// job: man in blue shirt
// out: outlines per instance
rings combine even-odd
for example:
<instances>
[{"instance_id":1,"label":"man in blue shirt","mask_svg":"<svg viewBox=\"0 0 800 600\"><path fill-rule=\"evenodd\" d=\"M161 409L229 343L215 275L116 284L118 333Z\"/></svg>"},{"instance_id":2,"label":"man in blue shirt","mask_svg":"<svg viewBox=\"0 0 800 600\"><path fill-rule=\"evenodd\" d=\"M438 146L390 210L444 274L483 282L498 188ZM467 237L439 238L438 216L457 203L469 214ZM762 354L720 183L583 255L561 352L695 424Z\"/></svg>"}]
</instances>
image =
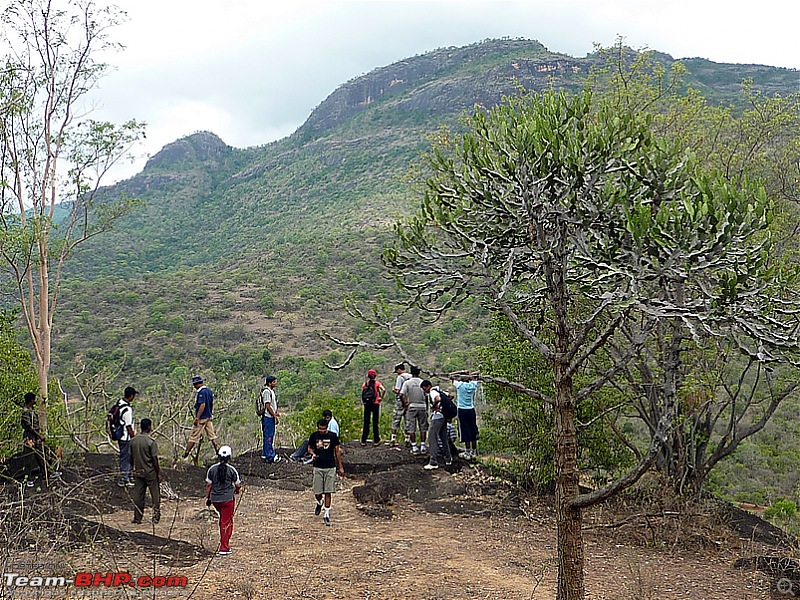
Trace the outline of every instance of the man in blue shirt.
<instances>
[{"instance_id":1,"label":"man in blue shirt","mask_svg":"<svg viewBox=\"0 0 800 600\"><path fill-rule=\"evenodd\" d=\"M213 394L211 390L205 386L203 378L195 375L192 379L192 384L196 390L195 413L193 428L189 436L187 446L184 453L183 458L187 458L195 444L199 442L204 430L207 438L212 443L216 452L220 451L213 425Z\"/></svg>"}]
</instances>

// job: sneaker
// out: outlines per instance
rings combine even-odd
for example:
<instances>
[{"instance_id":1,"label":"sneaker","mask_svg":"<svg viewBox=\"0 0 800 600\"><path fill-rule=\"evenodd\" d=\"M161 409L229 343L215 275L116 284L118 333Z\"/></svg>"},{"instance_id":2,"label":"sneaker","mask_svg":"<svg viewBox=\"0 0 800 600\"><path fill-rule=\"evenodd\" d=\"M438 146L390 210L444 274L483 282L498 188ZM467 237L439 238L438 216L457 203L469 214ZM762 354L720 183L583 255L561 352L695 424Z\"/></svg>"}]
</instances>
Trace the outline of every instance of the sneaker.
<instances>
[{"instance_id":1,"label":"sneaker","mask_svg":"<svg viewBox=\"0 0 800 600\"><path fill-rule=\"evenodd\" d=\"M463 459L468 460L470 459L471 455L469 451L463 451L465 452L460 452L458 456Z\"/></svg>"},{"instance_id":2,"label":"sneaker","mask_svg":"<svg viewBox=\"0 0 800 600\"><path fill-rule=\"evenodd\" d=\"M382 444L383 442L380 440L376 441L375 441L373 445L376 447Z\"/></svg>"},{"instance_id":3,"label":"sneaker","mask_svg":"<svg viewBox=\"0 0 800 600\"><path fill-rule=\"evenodd\" d=\"M220 551L219 550L218 555L228 555L232 554L232 550L228 550L226 551Z\"/></svg>"},{"instance_id":4,"label":"sneaker","mask_svg":"<svg viewBox=\"0 0 800 600\"><path fill-rule=\"evenodd\" d=\"M329 517L325 516L324 518L323 516L323 523L327 526L331 526L331 522Z\"/></svg>"},{"instance_id":5,"label":"sneaker","mask_svg":"<svg viewBox=\"0 0 800 600\"><path fill-rule=\"evenodd\" d=\"M439 469L438 464L429 464L431 463L427 464L423 467L426 470L430 470Z\"/></svg>"},{"instance_id":6,"label":"sneaker","mask_svg":"<svg viewBox=\"0 0 800 600\"><path fill-rule=\"evenodd\" d=\"M315 507L315 511L314 511L317 516L321 514L322 506L322 504L318 503L317 503Z\"/></svg>"},{"instance_id":7,"label":"sneaker","mask_svg":"<svg viewBox=\"0 0 800 600\"><path fill-rule=\"evenodd\" d=\"M452 460L448 460L450 461L445 461L445 466L452 466L453 462Z\"/></svg>"},{"instance_id":8,"label":"sneaker","mask_svg":"<svg viewBox=\"0 0 800 600\"><path fill-rule=\"evenodd\" d=\"M125 486L130 488L135 487L135 483L131 481L127 481L126 483L125 481Z\"/></svg>"},{"instance_id":9,"label":"sneaker","mask_svg":"<svg viewBox=\"0 0 800 600\"><path fill-rule=\"evenodd\" d=\"M278 463L281 461L281 457L277 455L276 455L271 462L274 463Z\"/></svg>"},{"instance_id":10,"label":"sneaker","mask_svg":"<svg viewBox=\"0 0 800 600\"><path fill-rule=\"evenodd\" d=\"M30 480L28 480L25 485L27 486L25 487L32 487L34 486L34 482Z\"/></svg>"},{"instance_id":11,"label":"sneaker","mask_svg":"<svg viewBox=\"0 0 800 600\"><path fill-rule=\"evenodd\" d=\"M426 445L424 444L422 444L420 448L420 452L423 454L427 453L428 451L428 449Z\"/></svg>"},{"instance_id":12,"label":"sneaker","mask_svg":"<svg viewBox=\"0 0 800 600\"><path fill-rule=\"evenodd\" d=\"M363 441L359 444L363 447L364 447L368 444L367 443Z\"/></svg>"},{"instance_id":13,"label":"sneaker","mask_svg":"<svg viewBox=\"0 0 800 600\"><path fill-rule=\"evenodd\" d=\"M302 464L306 465L314 463L313 462L313 458L311 457L307 458L302 460Z\"/></svg>"},{"instance_id":14,"label":"sneaker","mask_svg":"<svg viewBox=\"0 0 800 600\"><path fill-rule=\"evenodd\" d=\"M134 520L131 521L131 523L137 525L142 524L142 522L143 521L134 519Z\"/></svg>"},{"instance_id":15,"label":"sneaker","mask_svg":"<svg viewBox=\"0 0 800 600\"><path fill-rule=\"evenodd\" d=\"M118 487L124 487L126 486L126 482L123 480L119 480L117 483Z\"/></svg>"}]
</instances>

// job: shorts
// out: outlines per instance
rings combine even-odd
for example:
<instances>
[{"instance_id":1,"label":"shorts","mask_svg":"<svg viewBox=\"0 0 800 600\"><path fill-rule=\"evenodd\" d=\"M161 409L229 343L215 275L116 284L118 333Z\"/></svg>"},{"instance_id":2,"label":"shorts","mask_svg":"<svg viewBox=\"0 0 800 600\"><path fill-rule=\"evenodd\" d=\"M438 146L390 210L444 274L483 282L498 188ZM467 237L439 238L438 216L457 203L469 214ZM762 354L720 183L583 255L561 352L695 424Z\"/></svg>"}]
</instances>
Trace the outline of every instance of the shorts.
<instances>
[{"instance_id":1,"label":"shorts","mask_svg":"<svg viewBox=\"0 0 800 600\"><path fill-rule=\"evenodd\" d=\"M462 442L476 442L478 438L478 429L476 419L476 413L475 409L466 409L458 408L458 413L459 429Z\"/></svg>"},{"instance_id":2,"label":"shorts","mask_svg":"<svg viewBox=\"0 0 800 600\"><path fill-rule=\"evenodd\" d=\"M197 425L194 426L188 437L188 441L195 444L201 439L201 435L205 430L207 439L211 441L216 441L217 437L214 431L213 423L211 418L200 419Z\"/></svg>"},{"instance_id":3,"label":"shorts","mask_svg":"<svg viewBox=\"0 0 800 600\"><path fill-rule=\"evenodd\" d=\"M428 428L428 420L427 407L423 405L409 405L406 414L406 433L416 433L418 427L421 432L426 432Z\"/></svg>"},{"instance_id":4,"label":"shorts","mask_svg":"<svg viewBox=\"0 0 800 600\"><path fill-rule=\"evenodd\" d=\"M315 467L313 470L313 494L331 494L336 492L336 468L319 468Z\"/></svg>"},{"instance_id":5,"label":"shorts","mask_svg":"<svg viewBox=\"0 0 800 600\"><path fill-rule=\"evenodd\" d=\"M405 417L407 409L403 406L402 402L398 396L395 401L394 407L392 415L392 420L391 427L394 431L399 428L402 420Z\"/></svg>"}]
</instances>

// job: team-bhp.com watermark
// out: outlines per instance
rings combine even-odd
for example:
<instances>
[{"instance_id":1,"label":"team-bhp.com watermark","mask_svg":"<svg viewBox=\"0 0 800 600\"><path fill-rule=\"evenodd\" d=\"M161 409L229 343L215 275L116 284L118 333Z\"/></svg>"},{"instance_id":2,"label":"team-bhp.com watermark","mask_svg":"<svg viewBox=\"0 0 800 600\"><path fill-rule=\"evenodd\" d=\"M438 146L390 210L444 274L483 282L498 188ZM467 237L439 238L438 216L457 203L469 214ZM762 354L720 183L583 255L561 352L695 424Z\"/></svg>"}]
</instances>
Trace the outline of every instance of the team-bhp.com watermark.
<instances>
[{"instance_id":1,"label":"team-bhp.com watermark","mask_svg":"<svg viewBox=\"0 0 800 600\"><path fill-rule=\"evenodd\" d=\"M130 573L124 572L95 573L85 572L76 573L74 577L25 575L11 572L3 573L3 582L6 587L23 588L56 588L73 586L79 588L119 588L123 587L154 588L185 588L188 584L187 578L182 576L143 576L133 577Z\"/></svg>"}]
</instances>

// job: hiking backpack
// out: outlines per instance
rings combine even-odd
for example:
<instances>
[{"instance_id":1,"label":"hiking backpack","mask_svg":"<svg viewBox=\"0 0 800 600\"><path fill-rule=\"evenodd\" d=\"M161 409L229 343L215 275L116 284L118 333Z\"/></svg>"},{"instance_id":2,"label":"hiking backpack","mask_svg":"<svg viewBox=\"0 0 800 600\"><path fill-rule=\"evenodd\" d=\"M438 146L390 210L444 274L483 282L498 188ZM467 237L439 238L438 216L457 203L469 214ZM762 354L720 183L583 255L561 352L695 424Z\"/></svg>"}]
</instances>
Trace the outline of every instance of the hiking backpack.
<instances>
[{"instance_id":1,"label":"hiking backpack","mask_svg":"<svg viewBox=\"0 0 800 600\"><path fill-rule=\"evenodd\" d=\"M108 434L113 441L118 441L123 438L125 431L125 427L122 421L122 412L130 407L127 406L121 407L117 401L109 410L106 417L106 427Z\"/></svg>"},{"instance_id":2,"label":"hiking backpack","mask_svg":"<svg viewBox=\"0 0 800 600\"><path fill-rule=\"evenodd\" d=\"M458 413L457 411L457 407L452 398L447 392L437 389L439 396L439 403L440 411L444 418L448 421L456 417Z\"/></svg>"},{"instance_id":3,"label":"hiking backpack","mask_svg":"<svg viewBox=\"0 0 800 600\"><path fill-rule=\"evenodd\" d=\"M377 382L368 380L367 381L362 389L362 403L366 405L375 403L377 396L376 388L377 386Z\"/></svg>"}]
</instances>

